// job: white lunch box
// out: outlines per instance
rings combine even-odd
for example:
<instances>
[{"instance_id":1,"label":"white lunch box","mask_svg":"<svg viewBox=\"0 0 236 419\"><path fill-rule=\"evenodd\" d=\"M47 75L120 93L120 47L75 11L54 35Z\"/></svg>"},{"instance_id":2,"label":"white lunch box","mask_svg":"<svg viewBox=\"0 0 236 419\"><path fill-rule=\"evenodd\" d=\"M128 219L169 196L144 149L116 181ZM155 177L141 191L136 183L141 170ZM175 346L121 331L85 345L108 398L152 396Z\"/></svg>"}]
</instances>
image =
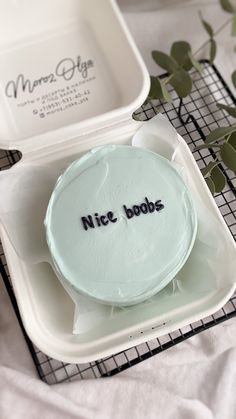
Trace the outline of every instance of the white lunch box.
<instances>
[{"instance_id":1,"label":"white lunch box","mask_svg":"<svg viewBox=\"0 0 236 419\"><path fill-rule=\"evenodd\" d=\"M216 311L226 302L235 289L235 244L211 195L188 147L179 135L173 161L184 168L185 178L194 199L199 218L197 239L188 261L172 283L150 301L136 306L131 310L118 310L111 316L96 321L94 325L79 334L73 334L74 303L60 283L47 260L43 226L44 210L54 184L52 180L66 168L68 164L93 147L104 144L130 144L134 135L143 123L132 120L132 113L142 104L149 90L149 76L141 58L132 40L114 0L43 0L39 2L34 0L8 1L0 0L1 9L0 24L0 113L0 148L21 150L23 157L11 170L0 173L0 192L5 191L0 203L1 237L15 293L24 325L29 336L39 349L54 358L71 363L83 363L107 356L184 326ZM156 151L163 155L163 141L159 147L157 131Z\"/></svg>"}]
</instances>

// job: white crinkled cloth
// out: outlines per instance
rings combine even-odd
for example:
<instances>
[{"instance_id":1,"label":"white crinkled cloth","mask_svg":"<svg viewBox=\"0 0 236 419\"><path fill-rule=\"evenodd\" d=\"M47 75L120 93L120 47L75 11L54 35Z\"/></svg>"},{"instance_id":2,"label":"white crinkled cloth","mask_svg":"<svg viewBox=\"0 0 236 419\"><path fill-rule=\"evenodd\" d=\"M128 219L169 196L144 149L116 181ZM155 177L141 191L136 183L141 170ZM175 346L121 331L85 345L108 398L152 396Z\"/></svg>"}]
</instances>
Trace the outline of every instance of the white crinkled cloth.
<instances>
[{"instance_id":1,"label":"white crinkled cloth","mask_svg":"<svg viewBox=\"0 0 236 419\"><path fill-rule=\"evenodd\" d=\"M108 379L86 380L49 386L40 381L37 377L30 357L3 285L0 280L0 419L36 419L40 418L53 419L87 418L106 419L126 418L185 419L236 419L236 319L230 320L184 342L118 375ZM180 39L190 40L196 50L206 37L198 21L197 13L200 8L208 20L217 28L222 22L222 14L216 0L206 1L149 0L145 2L138 0L120 0L120 4L132 33L151 73L156 74L157 70L150 57L150 50L157 49L168 51L173 40ZM230 41L228 28L218 40L219 50L217 65L230 84L230 75L236 63L231 47L235 43ZM223 19L229 18L224 14Z\"/></svg>"}]
</instances>

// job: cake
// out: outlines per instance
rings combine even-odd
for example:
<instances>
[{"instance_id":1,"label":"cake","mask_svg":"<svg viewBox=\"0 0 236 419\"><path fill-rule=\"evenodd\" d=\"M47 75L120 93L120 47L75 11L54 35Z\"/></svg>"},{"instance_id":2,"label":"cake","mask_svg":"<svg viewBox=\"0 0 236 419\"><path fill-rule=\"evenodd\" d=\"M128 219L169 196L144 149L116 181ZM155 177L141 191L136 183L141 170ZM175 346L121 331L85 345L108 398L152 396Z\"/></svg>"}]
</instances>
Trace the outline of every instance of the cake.
<instances>
[{"instance_id":1,"label":"cake","mask_svg":"<svg viewBox=\"0 0 236 419\"><path fill-rule=\"evenodd\" d=\"M195 240L197 225L196 214L191 196L181 176L171 162L157 154L145 149L123 145L109 145L93 149L71 164L58 180L49 201L45 221L47 241L55 270L62 283L83 295L98 302L120 306L137 304L151 297L166 286L174 278L185 262L189 255Z\"/></svg>"}]
</instances>

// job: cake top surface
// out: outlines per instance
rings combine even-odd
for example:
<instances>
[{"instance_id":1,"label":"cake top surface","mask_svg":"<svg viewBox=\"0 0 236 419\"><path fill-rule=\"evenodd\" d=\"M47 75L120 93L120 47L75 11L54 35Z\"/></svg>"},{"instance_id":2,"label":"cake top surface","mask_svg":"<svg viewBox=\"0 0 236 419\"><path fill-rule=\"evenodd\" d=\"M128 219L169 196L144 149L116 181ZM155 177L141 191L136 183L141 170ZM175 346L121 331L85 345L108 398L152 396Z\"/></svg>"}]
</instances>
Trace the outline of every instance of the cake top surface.
<instances>
[{"instance_id":1,"label":"cake top surface","mask_svg":"<svg viewBox=\"0 0 236 419\"><path fill-rule=\"evenodd\" d=\"M65 172L58 180L49 202L45 222L48 244L57 273L62 280L84 295L104 303L118 305L132 305L148 299L171 281L186 261L195 240L197 224L196 213L188 190L182 178L171 162L153 152L136 147L109 145L92 150L71 164Z\"/></svg>"}]
</instances>

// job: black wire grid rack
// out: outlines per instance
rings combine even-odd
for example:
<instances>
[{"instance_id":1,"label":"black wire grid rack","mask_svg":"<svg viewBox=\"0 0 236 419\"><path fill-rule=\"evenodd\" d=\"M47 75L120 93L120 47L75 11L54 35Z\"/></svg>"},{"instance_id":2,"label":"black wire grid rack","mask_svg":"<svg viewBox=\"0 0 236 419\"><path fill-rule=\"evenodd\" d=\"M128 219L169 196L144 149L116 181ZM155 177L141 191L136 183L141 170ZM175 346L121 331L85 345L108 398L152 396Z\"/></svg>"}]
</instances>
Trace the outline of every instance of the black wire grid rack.
<instances>
[{"instance_id":1,"label":"black wire grid rack","mask_svg":"<svg viewBox=\"0 0 236 419\"><path fill-rule=\"evenodd\" d=\"M82 378L96 378L114 375L183 341L236 315L236 293L224 307L213 315L196 322L174 332L103 359L86 364L68 364L50 358L35 347L26 334L21 320L13 290L11 286L8 270L2 249L0 246L0 271L20 325L40 378L50 384ZM148 103L134 114L141 120L148 120L156 113L157 109L167 116L180 135L184 138L192 151L194 147L202 144L207 134L217 126L230 124L230 118L222 111L217 108L216 103L220 101L230 105L236 104L236 100L215 66L202 60L204 71L201 75L193 69L193 77L194 81L192 93L183 101L178 98L174 91L170 92L174 99L172 104L156 102ZM223 192L215 196L216 202L234 238L236 239L236 177L234 173L222 167L228 183ZM19 160L22 155L17 151L6 151L0 150L0 169L8 169ZM205 149L193 153L200 168L206 166L215 156L212 150Z\"/></svg>"}]
</instances>

